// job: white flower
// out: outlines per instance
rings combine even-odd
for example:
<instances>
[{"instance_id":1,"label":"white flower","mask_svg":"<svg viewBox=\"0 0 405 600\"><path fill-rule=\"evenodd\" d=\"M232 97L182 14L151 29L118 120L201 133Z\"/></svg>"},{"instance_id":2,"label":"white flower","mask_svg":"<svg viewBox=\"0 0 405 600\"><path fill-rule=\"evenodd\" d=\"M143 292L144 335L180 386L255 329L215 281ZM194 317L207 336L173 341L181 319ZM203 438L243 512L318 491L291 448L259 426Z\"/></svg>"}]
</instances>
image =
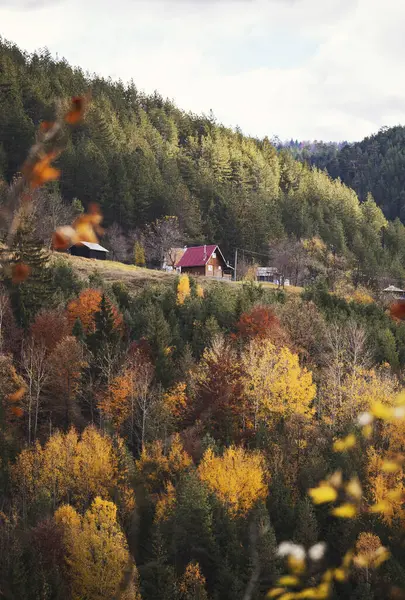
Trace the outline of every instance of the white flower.
<instances>
[{"instance_id":1,"label":"white flower","mask_svg":"<svg viewBox=\"0 0 405 600\"><path fill-rule=\"evenodd\" d=\"M282 557L290 555L291 553L292 547L295 545L291 542L282 542L279 546L277 551L277 555Z\"/></svg>"},{"instance_id":2,"label":"white flower","mask_svg":"<svg viewBox=\"0 0 405 600\"><path fill-rule=\"evenodd\" d=\"M325 553L327 547L325 542L319 542L313 546L309 549L308 554L309 558L314 561L317 561L322 559Z\"/></svg>"},{"instance_id":3,"label":"white flower","mask_svg":"<svg viewBox=\"0 0 405 600\"><path fill-rule=\"evenodd\" d=\"M364 412L359 415L358 414L357 420L358 424L363 427L371 424L374 418L372 414L367 412Z\"/></svg>"},{"instance_id":4,"label":"white flower","mask_svg":"<svg viewBox=\"0 0 405 600\"><path fill-rule=\"evenodd\" d=\"M395 418L399 419L403 419L405 416L405 406L400 406L402 407L398 407L394 408L393 414Z\"/></svg>"},{"instance_id":5,"label":"white flower","mask_svg":"<svg viewBox=\"0 0 405 600\"><path fill-rule=\"evenodd\" d=\"M296 544L287 541L280 544L278 548L277 555L283 557L288 556L292 557L298 561L304 560L306 555L304 547L300 545Z\"/></svg>"},{"instance_id":6,"label":"white flower","mask_svg":"<svg viewBox=\"0 0 405 600\"><path fill-rule=\"evenodd\" d=\"M301 561L305 560L306 551L305 550L303 546L295 544L293 544L290 552L290 556L291 556L298 561Z\"/></svg>"}]
</instances>

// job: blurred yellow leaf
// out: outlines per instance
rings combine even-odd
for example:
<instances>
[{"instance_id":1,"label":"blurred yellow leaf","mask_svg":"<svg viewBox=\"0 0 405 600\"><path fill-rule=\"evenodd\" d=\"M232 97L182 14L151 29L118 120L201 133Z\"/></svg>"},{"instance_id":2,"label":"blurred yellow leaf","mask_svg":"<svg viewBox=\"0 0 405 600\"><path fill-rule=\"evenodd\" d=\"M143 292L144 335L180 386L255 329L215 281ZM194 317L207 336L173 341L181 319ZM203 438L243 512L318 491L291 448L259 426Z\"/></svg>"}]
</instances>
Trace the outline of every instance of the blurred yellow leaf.
<instances>
[{"instance_id":1,"label":"blurred yellow leaf","mask_svg":"<svg viewBox=\"0 0 405 600\"><path fill-rule=\"evenodd\" d=\"M336 440L333 446L334 451L337 452L343 452L352 448L356 445L356 436L352 433L347 436L347 437L342 439Z\"/></svg>"},{"instance_id":2,"label":"blurred yellow leaf","mask_svg":"<svg viewBox=\"0 0 405 600\"><path fill-rule=\"evenodd\" d=\"M331 511L331 514L339 518L353 518L355 517L357 513L357 509L355 505L349 503L345 503L340 506L336 508Z\"/></svg>"},{"instance_id":3,"label":"blurred yellow leaf","mask_svg":"<svg viewBox=\"0 0 405 600\"><path fill-rule=\"evenodd\" d=\"M323 484L318 487L309 489L308 493L312 499L315 504L319 504L336 501L337 496L337 492L334 487L327 484Z\"/></svg>"}]
</instances>

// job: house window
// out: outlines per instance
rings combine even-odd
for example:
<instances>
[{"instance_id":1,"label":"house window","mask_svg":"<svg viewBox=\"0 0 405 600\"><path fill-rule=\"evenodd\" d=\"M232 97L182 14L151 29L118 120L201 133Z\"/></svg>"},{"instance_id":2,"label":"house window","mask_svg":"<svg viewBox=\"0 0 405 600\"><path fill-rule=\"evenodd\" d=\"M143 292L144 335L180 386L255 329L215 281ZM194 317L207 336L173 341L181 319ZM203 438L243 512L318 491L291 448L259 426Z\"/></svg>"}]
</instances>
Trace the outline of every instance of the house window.
<instances>
[{"instance_id":1,"label":"house window","mask_svg":"<svg viewBox=\"0 0 405 600\"><path fill-rule=\"evenodd\" d=\"M208 271L212 271L213 270L213 266L212 265L208 265Z\"/></svg>"},{"instance_id":2,"label":"house window","mask_svg":"<svg viewBox=\"0 0 405 600\"><path fill-rule=\"evenodd\" d=\"M221 266L218 266L218 270L221 271Z\"/></svg>"},{"instance_id":3,"label":"house window","mask_svg":"<svg viewBox=\"0 0 405 600\"><path fill-rule=\"evenodd\" d=\"M216 257L216 253L215 252L212 254L212 258L214 258L215 259Z\"/></svg>"}]
</instances>

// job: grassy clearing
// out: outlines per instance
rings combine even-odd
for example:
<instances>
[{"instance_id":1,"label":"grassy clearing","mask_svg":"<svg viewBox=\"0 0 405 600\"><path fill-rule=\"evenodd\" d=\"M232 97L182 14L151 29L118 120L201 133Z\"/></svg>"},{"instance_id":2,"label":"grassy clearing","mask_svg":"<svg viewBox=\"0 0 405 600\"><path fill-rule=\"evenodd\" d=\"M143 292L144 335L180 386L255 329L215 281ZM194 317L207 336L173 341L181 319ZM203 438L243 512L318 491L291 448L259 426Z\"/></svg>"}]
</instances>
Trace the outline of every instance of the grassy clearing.
<instances>
[{"instance_id":1,"label":"grassy clearing","mask_svg":"<svg viewBox=\"0 0 405 600\"><path fill-rule=\"evenodd\" d=\"M76 272L82 279L86 279L92 274L99 273L102 278L109 283L122 282L128 287L129 291L135 293L141 290L146 284L151 283L171 284L176 276L176 274L162 271L144 268L108 260L102 261L73 256L62 253L54 253L53 259L64 260L71 264ZM239 285L243 282L234 282L226 279L222 280L200 277L200 283L205 287L217 283L235 286ZM304 288L292 286L286 286L284 291L288 294L300 294ZM267 289L278 289L278 285L266 282L262 282L263 287Z\"/></svg>"}]
</instances>

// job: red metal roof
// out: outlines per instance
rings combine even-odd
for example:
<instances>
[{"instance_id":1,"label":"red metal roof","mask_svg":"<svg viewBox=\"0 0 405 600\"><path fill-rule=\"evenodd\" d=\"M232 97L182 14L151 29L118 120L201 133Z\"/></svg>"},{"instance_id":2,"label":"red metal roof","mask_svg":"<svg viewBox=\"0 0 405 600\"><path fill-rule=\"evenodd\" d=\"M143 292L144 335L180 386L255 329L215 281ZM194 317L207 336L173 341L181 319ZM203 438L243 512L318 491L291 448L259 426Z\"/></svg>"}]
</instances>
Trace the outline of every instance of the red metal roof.
<instances>
[{"instance_id":1,"label":"red metal roof","mask_svg":"<svg viewBox=\"0 0 405 600\"><path fill-rule=\"evenodd\" d=\"M187 267L204 266L207 262L217 247L217 245L207 245L205 246L199 246L187 248L179 261L176 266L179 267Z\"/></svg>"}]
</instances>

